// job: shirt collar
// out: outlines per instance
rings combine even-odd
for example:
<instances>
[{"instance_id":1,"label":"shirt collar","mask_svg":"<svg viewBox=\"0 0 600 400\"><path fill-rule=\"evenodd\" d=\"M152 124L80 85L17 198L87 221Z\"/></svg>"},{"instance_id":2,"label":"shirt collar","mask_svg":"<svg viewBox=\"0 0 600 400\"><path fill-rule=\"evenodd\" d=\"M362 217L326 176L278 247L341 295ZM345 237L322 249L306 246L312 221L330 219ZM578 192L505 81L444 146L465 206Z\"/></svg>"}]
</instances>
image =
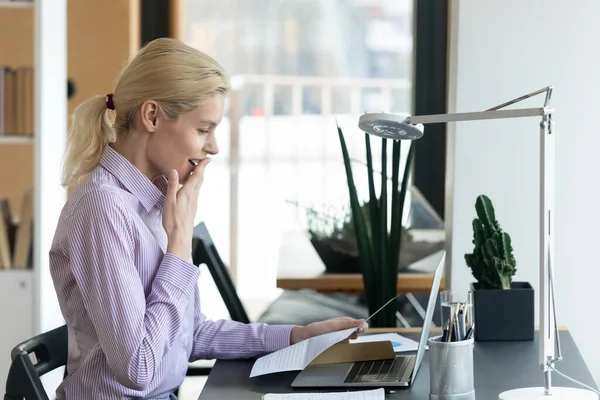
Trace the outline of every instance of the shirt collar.
<instances>
[{"instance_id":1,"label":"shirt collar","mask_svg":"<svg viewBox=\"0 0 600 400\"><path fill-rule=\"evenodd\" d=\"M148 212L156 208L162 209L167 187L166 177L162 176L153 183L149 178L142 173L122 155L115 150L110 145L106 145L103 151L99 164L115 177L130 193L136 197L146 210Z\"/></svg>"}]
</instances>

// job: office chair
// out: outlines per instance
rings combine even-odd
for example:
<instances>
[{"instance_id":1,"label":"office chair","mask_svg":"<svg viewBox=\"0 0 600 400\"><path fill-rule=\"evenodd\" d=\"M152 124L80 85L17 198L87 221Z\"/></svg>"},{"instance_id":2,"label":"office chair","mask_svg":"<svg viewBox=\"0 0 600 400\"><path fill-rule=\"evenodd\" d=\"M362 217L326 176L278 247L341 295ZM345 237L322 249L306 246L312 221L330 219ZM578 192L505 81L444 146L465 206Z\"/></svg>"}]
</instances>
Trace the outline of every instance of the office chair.
<instances>
[{"instance_id":1,"label":"office chair","mask_svg":"<svg viewBox=\"0 0 600 400\"><path fill-rule=\"evenodd\" d=\"M67 326L63 325L50 331L40 334L17 345L11 352L11 363L7 379L4 400L49 400L40 379L41 376L62 366L66 365L67 359ZM34 355L37 361L34 366L29 354Z\"/></svg>"},{"instance_id":2,"label":"office chair","mask_svg":"<svg viewBox=\"0 0 600 400\"><path fill-rule=\"evenodd\" d=\"M229 313L232 320L248 324L250 320L244 307L238 295L227 268L223 262L220 256L204 222L202 222L194 228L192 247L192 253L193 263L198 267L203 264L207 265L208 269Z\"/></svg>"}]
</instances>

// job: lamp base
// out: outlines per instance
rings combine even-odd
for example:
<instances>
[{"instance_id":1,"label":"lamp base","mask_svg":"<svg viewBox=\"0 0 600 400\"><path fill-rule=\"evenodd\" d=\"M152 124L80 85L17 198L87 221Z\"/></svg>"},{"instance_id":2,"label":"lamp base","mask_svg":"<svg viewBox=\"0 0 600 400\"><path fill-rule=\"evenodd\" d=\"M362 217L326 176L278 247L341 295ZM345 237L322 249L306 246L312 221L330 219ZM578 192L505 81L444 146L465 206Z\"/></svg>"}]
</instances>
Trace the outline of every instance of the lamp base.
<instances>
[{"instance_id":1,"label":"lamp base","mask_svg":"<svg viewBox=\"0 0 600 400\"><path fill-rule=\"evenodd\" d=\"M597 394L591 391L577 388L563 387L551 387L551 394L545 394L545 387L530 387L528 388L522 388L506 391L499 394L499 400L521 400L525 399L530 400L542 399L547 400L571 400L575 399L580 400L598 400L599 398Z\"/></svg>"}]
</instances>

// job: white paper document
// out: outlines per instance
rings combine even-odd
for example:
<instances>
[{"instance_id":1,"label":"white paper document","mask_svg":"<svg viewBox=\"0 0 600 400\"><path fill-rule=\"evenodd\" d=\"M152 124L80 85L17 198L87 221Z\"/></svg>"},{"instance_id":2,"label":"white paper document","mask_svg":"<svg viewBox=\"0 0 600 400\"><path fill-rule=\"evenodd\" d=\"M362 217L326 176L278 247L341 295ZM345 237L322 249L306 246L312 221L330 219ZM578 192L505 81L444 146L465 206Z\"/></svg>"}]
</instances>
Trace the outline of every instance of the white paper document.
<instances>
[{"instance_id":1,"label":"white paper document","mask_svg":"<svg viewBox=\"0 0 600 400\"><path fill-rule=\"evenodd\" d=\"M324 351L335 344L348 338L358 328L350 328L345 330L337 331L310 338L262 357L256 360L250 373L250 377L258 376L273 373L287 371L302 370L319 355Z\"/></svg>"},{"instance_id":2,"label":"white paper document","mask_svg":"<svg viewBox=\"0 0 600 400\"><path fill-rule=\"evenodd\" d=\"M369 342L390 341L392 344L395 353L399 353L404 352L417 351L419 343L411 339L402 336L396 333L385 333L381 334L364 335L360 336L356 339L350 340L350 343L362 343Z\"/></svg>"},{"instance_id":3,"label":"white paper document","mask_svg":"<svg viewBox=\"0 0 600 400\"><path fill-rule=\"evenodd\" d=\"M378 388L380 389L355 391L341 392L317 393L300 393L278 394L267 394L262 397L263 400L294 400L298 399L307 400L385 400L385 393L383 388Z\"/></svg>"}]
</instances>

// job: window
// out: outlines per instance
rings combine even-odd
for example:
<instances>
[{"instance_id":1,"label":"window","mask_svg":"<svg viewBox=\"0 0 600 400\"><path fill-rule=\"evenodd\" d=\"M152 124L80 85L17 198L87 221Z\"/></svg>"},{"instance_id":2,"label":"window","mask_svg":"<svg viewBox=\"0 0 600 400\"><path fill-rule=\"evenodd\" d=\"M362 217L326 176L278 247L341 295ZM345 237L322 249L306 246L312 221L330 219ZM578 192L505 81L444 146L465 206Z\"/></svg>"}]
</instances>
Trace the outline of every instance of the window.
<instances>
[{"instance_id":1,"label":"window","mask_svg":"<svg viewBox=\"0 0 600 400\"><path fill-rule=\"evenodd\" d=\"M280 233L288 229L296 229L303 224L303 211L291 203L340 209L348 204L348 191L336 125L336 120L344 131L351 156L356 159L355 180L364 199L368 195L366 173L360 162L365 160L364 135L357 128L358 115L366 111L385 111L408 115L413 112L413 67L415 59L413 0L182 0L180 19L180 39L214 57L230 74L234 88L218 135L221 154L214 159L205 178L197 219L205 221L225 262L231 266L240 296L246 301L257 295L271 298L276 295L276 272ZM374 162L379 163L380 140L372 138Z\"/></svg>"}]
</instances>

